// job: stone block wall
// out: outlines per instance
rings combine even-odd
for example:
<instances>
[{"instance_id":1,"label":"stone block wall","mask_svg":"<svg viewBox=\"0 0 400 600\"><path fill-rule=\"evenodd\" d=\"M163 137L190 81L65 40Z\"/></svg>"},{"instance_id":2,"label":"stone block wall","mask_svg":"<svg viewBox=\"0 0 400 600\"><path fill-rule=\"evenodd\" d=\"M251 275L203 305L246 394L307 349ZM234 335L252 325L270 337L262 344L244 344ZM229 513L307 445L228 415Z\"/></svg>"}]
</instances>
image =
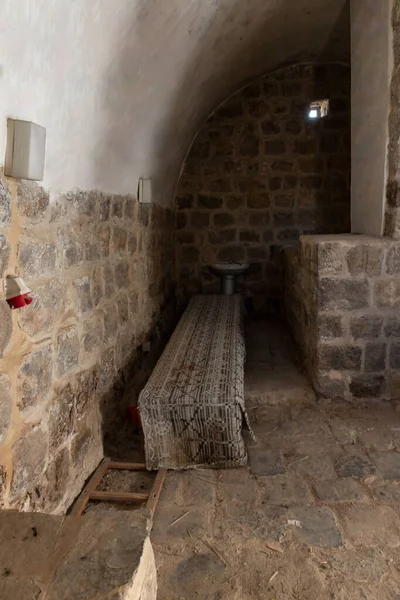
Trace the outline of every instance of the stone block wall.
<instances>
[{"instance_id":1,"label":"stone block wall","mask_svg":"<svg viewBox=\"0 0 400 600\"><path fill-rule=\"evenodd\" d=\"M249 261L252 267L243 282L242 291L253 300L258 310L267 310L273 299L282 300L282 260L280 250L306 233L347 233L350 229L350 122L349 69L340 65L299 65L283 69L255 81L232 96L210 116L199 132L187 157L176 192L176 250L177 272L180 297L185 301L194 293L202 292L211 293L219 290L219 280L207 270L210 263L230 261ZM306 108L311 100L330 98L331 114L327 119L311 121L306 118Z\"/></svg>"},{"instance_id":2,"label":"stone block wall","mask_svg":"<svg viewBox=\"0 0 400 600\"><path fill-rule=\"evenodd\" d=\"M387 238L374 238L363 236L302 236L298 250L286 253L285 304L289 322L295 338L304 354L305 363L317 392L325 397L366 398L399 398L400 391L400 244Z\"/></svg>"},{"instance_id":3,"label":"stone block wall","mask_svg":"<svg viewBox=\"0 0 400 600\"><path fill-rule=\"evenodd\" d=\"M23 309L11 311L4 300L0 300L0 473L1 505L7 508L61 512L69 505L101 458L103 440L113 420L117 421L123 408L123 399L134 402L138 388L131 385L144 341L158 341L161 328L171 326L174 311L173 228L172 212L157 206L139 206L133 196L108 195L98 192L73 191L50 201L47 193L35 183L17 181L0 177L0 278L13 273L23 276L36 297L35 303Z\"/></svg>"}]
</instances>

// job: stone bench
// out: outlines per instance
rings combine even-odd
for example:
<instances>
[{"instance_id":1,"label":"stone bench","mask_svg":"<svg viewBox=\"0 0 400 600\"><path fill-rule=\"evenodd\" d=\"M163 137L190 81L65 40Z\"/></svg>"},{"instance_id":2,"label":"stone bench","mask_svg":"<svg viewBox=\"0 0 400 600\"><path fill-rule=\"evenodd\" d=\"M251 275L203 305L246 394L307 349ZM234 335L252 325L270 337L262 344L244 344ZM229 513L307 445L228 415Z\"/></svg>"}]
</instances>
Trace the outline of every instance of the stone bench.
<instances>
[{"instance_id":1,"label":"stone bench","mask_svg":"<svg viewBox=\"0 0 400 600\"><path fill-rule=\"evenodd\" d=\"M140 396L139 405L145 440L146 461L148 469L180 469L204 466L221 468L243 466L248 462L242 434L243 419L248 424L244 403L244 371L245 349L243 330L243 307L241 296L204 295L193 297Z\"/></svg>"}]
</instances>

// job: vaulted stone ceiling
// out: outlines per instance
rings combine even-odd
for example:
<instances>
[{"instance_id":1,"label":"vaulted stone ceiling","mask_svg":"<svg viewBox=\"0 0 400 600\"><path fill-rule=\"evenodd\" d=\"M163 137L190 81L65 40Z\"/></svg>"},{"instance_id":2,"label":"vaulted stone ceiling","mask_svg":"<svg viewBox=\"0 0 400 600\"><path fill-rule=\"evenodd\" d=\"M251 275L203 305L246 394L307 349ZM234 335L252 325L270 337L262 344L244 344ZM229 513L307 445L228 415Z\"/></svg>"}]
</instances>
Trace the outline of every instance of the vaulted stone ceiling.
<instances>
[{"instance_id":1,"label":"vaulted stone ceiling","mask_svg":"<svg viewBox=\"0 0 400 600\"><path fill-rule=\"evenodd\" d=\"M131 192L136 190L138 177L147 176L154 179L157 202L169 203L182 161L199 126L214 107L239 87L256 76L285 64L306 60L347 61L349 49L348 0L119 0L115 3L93 0L89 3L82 0L22 0L16 4L13 0L5 0L2 43L4 96L0 99L1 117L12 116L36 121L47 127L48 139L45 184L54 194L72 187L97 188L112 192Z\"/></svg>"}]
</instances>

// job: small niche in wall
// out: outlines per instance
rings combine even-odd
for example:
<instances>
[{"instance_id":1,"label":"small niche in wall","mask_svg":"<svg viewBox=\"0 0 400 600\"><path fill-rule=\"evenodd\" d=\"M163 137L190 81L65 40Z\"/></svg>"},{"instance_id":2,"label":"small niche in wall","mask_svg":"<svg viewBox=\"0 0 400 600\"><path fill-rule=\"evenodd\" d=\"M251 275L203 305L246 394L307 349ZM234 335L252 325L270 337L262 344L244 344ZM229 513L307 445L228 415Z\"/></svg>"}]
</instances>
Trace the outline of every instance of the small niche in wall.
<instances>
[{"instance_id":1,"label":"small niche in wall","mask_svg":"<svg viewBox=\"0 0 400 600\"><path fill-rule=\"evenodd\" d=\"M314 101L310 103L307 109L307 113L308 119L313 120L317 120L326 117L329 113L329 98L324 100L320 100Z\"/></svg>"}]
</instances>

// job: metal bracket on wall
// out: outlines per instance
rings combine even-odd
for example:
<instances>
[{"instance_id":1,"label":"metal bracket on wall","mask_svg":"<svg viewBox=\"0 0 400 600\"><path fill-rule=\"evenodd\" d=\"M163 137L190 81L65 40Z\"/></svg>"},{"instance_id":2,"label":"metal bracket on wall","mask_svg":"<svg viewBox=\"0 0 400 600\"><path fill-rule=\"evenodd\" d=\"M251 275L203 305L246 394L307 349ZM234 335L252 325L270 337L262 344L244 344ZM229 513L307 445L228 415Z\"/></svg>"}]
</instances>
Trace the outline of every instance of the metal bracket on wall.
<instances>
[{"instance_id":1,"label":"metal bracket on wall","mask_svg":"<svg viewBox=\"0 0 400 600\"><path fill-rule=\"evenodd\" d=\"M138 471L146 471L145 463L133 463L115 462L108 458L104 458L95 471L85 487L73 505L70 514L72 516L81 516L83 513L89 501L117 502L130 503L147 501L146 508L150 511L152 520L153 519L166 475L168 469L159 469L151 490L149 494L145 493L123 492L106 491L96 490L105 474L111 469Z\"/></svg>"}]
</instances>

